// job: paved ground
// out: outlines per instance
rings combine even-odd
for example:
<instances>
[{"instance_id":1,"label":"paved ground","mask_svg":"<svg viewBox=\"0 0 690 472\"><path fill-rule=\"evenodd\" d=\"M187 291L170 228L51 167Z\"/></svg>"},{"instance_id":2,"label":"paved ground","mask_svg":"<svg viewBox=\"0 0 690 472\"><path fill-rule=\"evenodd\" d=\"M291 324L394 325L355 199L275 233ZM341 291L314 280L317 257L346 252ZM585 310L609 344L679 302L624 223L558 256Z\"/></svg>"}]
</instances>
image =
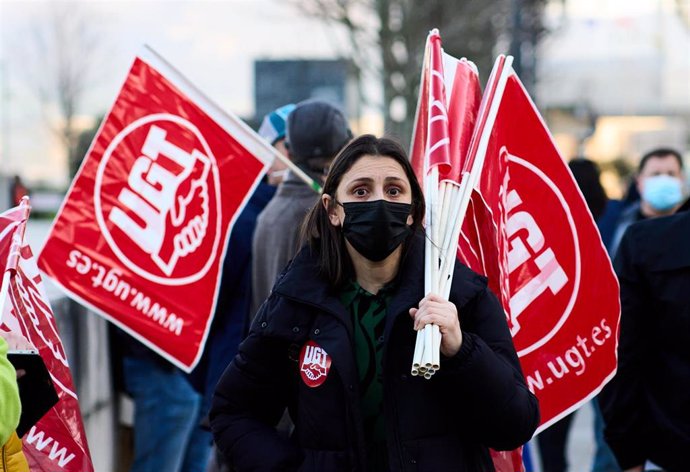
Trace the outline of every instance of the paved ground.
<instances>
[{"instance_id":1,"label":"paved ground","mask_svg":"<svg viewBox=\"0 0 690 472\"><path fill-rule=\"evenodd\" d=\"M594 451L593 416L592 406L588 403L578 410L572 423L567 446L567 452L569 467L568 472L589 472L591 469ZM536 472L541 472L541 466L539 462L536 441L532 441L530 445L534 449L533 457L537 457L535 462Z\"/></svg>"}]
</instances>

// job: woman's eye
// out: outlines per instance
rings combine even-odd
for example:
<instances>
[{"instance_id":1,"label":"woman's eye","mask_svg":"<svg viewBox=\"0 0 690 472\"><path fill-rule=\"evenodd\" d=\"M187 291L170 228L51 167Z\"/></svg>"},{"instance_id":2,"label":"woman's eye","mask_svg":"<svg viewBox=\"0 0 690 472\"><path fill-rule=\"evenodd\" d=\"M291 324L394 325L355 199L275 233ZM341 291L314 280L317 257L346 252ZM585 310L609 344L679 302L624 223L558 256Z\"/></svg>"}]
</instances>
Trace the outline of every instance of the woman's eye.
<instances>
[{"instance_id":1,"label":"woman's eye","mask_svg":"<svg viewBox=\"0 0 690 472\"><path fill-rule=\"evenodd\" d=\"M389 188L388 192L389 194L390 195L396 197L394 196L398 196L401 194L401 190L398 188L392 187L394 188Z\"/></svg>"},{"instance_id":2,"label":"woman's eye","mask_svg":"<svg viewBox=\"0 0 690 472\"><path fill-rule=\"evenodd\" d=\"M354 190L354 195L357 196L361 197L366 195L366 189L362 188L359 188Z\"/></svg>"}]
</instances>

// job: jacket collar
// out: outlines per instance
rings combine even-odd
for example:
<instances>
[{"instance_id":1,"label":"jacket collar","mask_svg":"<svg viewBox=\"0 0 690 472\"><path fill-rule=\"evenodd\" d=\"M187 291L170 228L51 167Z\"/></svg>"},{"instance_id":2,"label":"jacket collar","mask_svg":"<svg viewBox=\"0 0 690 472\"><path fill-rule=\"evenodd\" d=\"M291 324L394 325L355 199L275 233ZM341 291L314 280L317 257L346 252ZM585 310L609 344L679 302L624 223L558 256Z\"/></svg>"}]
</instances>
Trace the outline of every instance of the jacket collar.
<instances>
[{"instance_id":1,"label":"jacket collar","mask_svg":"<svg viewBox=\"0 0 690 472\"><path fill-rule=\"evenodd\" d=\"M318 254L306 245L299 253L279 279L274 292L305 304L315 306L345 319L349 327L349 317L339 300L338 295L318 273ZM388 310L394 317L419 303L424 296L424 247L425 239L422 232L412 236L407 243L411 245L400 265L398 276L393 282L392 298ZM452 298L460 307L476 294L484 285L478 282L474 273L465 268L465 270L457 271L452 284Z\"/></svg>"},{"instance_id":2,"label":"jacket collar","mask_svg":"<svg viewBox=\"0 0 690 472\"><path fill-rule=\"evenodd\" d=\"M309 247L305 245L279 278L274 291L281 295L301 303L317 307L334 315L351 330L352 322L349 315L339 299L339 294L329 286L326 280L318 274L318 254ZM419 232L406 241L411 245L400 265L398 276L393 280L392 296L388 311L385 332L388 337L397 316L406 312L411 307L416 307L424 296L424 250L425 238L423 232ZM451 299L459 309L478 293L486 287L486 280L461 264L456 263L456 269L451 289Z\"/></svg>"},{"instance_id":3,"label":"jacket collar","mask_svg":"<svg viewBox=\"0 0 690 472\"><path fill-rule=\"evenodd\" d=\"M317 307L334 315L339 319L351 330L351 321L345 309L339 300L337 295L324 278L318 274L318 254L308 246L304 246L279 277L274 290L278 294L301 303Z\"/></svg>"}]
</instances>

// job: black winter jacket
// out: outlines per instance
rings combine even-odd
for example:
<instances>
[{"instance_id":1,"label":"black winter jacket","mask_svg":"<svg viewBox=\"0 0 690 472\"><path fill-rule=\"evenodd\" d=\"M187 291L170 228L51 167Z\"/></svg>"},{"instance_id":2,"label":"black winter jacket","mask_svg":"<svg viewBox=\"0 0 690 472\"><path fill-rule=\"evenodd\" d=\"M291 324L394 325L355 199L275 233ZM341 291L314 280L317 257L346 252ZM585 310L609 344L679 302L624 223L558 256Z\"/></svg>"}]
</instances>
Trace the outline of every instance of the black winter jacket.
<instances>
[{"instance_id":1,"label":"black winter jacket","mask_svg":"<svg viewBox=\"0 0 690 472\"><path fill-rule=\"evenodd\" d=\"M690 210L671 216L651 219L632 225L625 234L614 262L621 289L621 318L618 351L618 372L598 397L606 423L605 437L623 469L631 468L650 460L669 472L685 472L690 470L690 227Z\"/></svg>"},{"instance_id":2,"label":"black winter jacket","mask_svg":"<svg viewBox=\"0 0 690 472\"><path fill-rule=\"evenodd\" d=\"M304 248L277 282L271 295L261 308L247 337L217 386L210 415L215 442L237 470L362 471L366 470L366 446L361 424L357 369L354 358L351 317L324 280L317 275L316 256ZM456 265L450 299L458 308L463 338L461 349L453 358L441 358L441 368L430 380L409 376L416 336L408 310L424 298L423 238L414 238L409 252L401 264L400 275L387 311L383 355L384 401L389 467L394 471L494 471L488 448L503 450L516 448L530 439L539 422L538 401L526 387L502 308L486 285L486 280L461 264ZM330 355L332 363L325 382L314 388L307 386L300 376L300 348L311 339ZM281 438L274 429L286 405L296 426L291 439Z\"/></svg>"}]
</instances>

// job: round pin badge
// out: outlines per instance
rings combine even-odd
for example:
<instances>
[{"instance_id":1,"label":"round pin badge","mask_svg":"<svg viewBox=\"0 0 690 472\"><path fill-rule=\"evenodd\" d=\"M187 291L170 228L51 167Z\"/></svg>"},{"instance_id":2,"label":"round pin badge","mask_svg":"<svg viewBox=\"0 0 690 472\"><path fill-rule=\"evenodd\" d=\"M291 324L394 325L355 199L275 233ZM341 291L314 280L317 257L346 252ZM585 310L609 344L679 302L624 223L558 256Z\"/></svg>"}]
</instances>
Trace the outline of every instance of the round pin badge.
<instances>
[{"instance_id":1,"label":"round pin badge","mask_svg":"<svg viewBox=\"0 0 690 472\"><path fill-rule=\"evenodd\" d=\"M312 388L317 387L324 383L327 377L331 367L331 358L324 349L319 346L316 342L309 340L302 348L300 354L300 374L302 379L306 385Z\"/></svg>"}]
</instances>

